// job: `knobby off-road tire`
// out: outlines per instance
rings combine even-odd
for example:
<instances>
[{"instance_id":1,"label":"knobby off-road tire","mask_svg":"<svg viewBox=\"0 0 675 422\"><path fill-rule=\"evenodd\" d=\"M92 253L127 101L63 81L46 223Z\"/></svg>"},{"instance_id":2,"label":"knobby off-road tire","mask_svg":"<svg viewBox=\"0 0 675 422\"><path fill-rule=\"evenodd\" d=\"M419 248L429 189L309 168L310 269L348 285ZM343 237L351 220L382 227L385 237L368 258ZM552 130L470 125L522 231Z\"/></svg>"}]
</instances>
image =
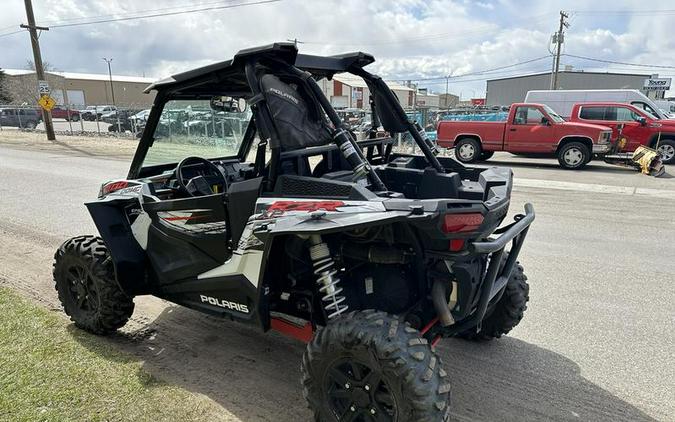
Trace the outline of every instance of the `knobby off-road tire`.
<instances>
[{"instance_id":1,"label":"knobby off-road tire","mask_svg":"<svg viewBox=\"0 0 675 422\"><path fill-rule=\"evenodd\" d=\"M522 319L527 308L527 303L529 299L529 286L527 282L527 277L524 273L523 267L517 263L513 270L504 292L498 302L488 309L487 315L482 322L481 331L477 333L475 328L462 332L459 336L466 339L478 341L484 341L499 338L503 335L509 333Z\"/></svg>"},{"instance_id":2,"label":"knobby off-road tire","mask_svg":"<svg viewBox=\"0 0 675 422\"><path fill-rule=\"evenodd\" d=\"M103 335L111 333L125 325L132 314L134 309L133 299L125 294L120 288L115 278L114 273L113 263L105 244L101 238L93 236L79 236L68 240L61 245L55 254L53 269L56 290L66 313L77 327L98 335Z\"/></svg>"},{"instance_id":3,"label":"knobby off-road tire","mask_svg":"<svg viewBox=\"0 0 675 422\"><path fill-rule=\"evenodd\" d=\"M450 385L440 359L419 332L395 317L382 312L369 310L349 313L332 321L324 328L319 330L307 347L302 360L302 373L303 393L318 422L347 421L425 421L434 422L447 420L449 412L449 399Z\"/></svg>"}]
</instances>

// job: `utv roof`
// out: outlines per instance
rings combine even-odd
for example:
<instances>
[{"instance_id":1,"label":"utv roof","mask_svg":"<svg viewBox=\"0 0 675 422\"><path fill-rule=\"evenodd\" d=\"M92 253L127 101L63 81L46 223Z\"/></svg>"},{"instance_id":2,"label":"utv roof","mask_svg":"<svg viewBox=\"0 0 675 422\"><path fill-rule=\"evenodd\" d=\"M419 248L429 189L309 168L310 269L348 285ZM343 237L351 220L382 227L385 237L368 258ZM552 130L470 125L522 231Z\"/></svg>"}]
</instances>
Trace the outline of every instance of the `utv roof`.
<instances>
[{"instance_id":1,"label":"utv roof","mask_svg":"<svg viewBox=\"0 0 675 422\"><path fill-rule=\"evenodd\" d=\"M152 90L167 90L194 94L203 89L206 92L214 93L215 84L220 85L228 91L238 91L245 92L249 91L244 72L244 65L249 58L256 58L261 61L281 61L307 71L319 78L324 77L331 79L335 73L347 72L353 69L363 67L375 61L372 55L361 52L354 52L331 56L320 56L299 54L295 44L283 42L241 50L231 59L180 73L153 83L145 89L146 94Z\"/></svg>"}]
</instances>

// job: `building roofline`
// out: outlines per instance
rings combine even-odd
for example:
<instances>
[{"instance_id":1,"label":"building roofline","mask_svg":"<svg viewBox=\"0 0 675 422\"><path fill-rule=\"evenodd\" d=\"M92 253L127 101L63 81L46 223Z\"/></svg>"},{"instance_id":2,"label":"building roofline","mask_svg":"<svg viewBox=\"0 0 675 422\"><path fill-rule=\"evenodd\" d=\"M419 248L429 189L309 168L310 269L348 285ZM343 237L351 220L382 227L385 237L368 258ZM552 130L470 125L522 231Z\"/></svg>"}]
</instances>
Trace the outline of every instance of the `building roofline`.
<instances>
[{"instance_id":1,"label":"building roofline","mask_svg":"<svg viewBox=\"0 0 675 422\"><path fill-rule=\"evenodd\" d=\"M648 78L651 77L651 74L620 73L616 72L604 72L582 71L561 71L558 73L565 74L583 74L600 75L623 76L629 76L644 77ZM544 72L527 74L515 76L506 77L502 78L488 79L487 82L499 81L515 79L519 79L527 77L539 76L546 75L551 75L552 72Z\"/></svg>"},{"instance_id":2,"label":"building roofline","mask_svg":"<svg viewBox=\"0 0 675 422\"><path fill-rule=\"evenodd\" d=\"M62 77L73 80L88 80L109 81L111 77L107 74L80 73L74 72L50 71L45 72L51 75ZM114 75L113 73L112 78L113 82L119 82L142 83L147 84L157 80L154 78L140 77L136 76ZM19 76L35 74L35 70L17 69L9 69L3 68L2 71L8 76Z\"/></svg>"}]
</instances>

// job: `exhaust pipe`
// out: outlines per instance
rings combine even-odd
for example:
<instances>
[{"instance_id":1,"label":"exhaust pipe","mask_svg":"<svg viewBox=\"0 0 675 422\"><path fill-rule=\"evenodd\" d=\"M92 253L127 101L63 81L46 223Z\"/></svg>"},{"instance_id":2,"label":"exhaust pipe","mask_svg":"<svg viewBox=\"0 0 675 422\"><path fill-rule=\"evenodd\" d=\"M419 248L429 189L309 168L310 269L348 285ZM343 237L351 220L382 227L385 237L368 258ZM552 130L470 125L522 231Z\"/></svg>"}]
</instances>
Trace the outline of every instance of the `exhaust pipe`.
<instances>
[{"instance_id":1,"label":"exhaust pipe","mask_svg":"<svg viewBox=\"0 0 675 422\"><path fill-rule=\"evenodd\" d=\"M437 313L441 324L444 327L455 324L455 320L452 316L448 302L447 295L447 280L437 279L433 283L431 292L432 302Z\"/></svg>"}]
</instances>

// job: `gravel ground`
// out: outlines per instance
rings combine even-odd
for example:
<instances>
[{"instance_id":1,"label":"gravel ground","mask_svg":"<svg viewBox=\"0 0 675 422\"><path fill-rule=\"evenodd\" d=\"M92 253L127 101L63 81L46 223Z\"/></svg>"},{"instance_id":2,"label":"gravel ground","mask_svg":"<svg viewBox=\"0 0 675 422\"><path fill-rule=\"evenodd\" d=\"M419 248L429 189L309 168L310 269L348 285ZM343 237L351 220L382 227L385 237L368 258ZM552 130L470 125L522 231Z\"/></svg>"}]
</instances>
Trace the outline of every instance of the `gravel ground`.
<instances>
[{"instance_id":1,"label":"gravel ground","mask_svg":"<svg viewBox=\"0 0 675 422\"><path fill-rule=\"evenodd\" d=\"M554 160L526 160L498 153L490 164L513 166L516 180L510 213L520 212L525 201L533 203L538 215L520 257L531 283L531 299L525 319L507 338L478 345L454 339L443 341L437 348L453 381L452 420L459 421L675 421L675 365L674 298L675 250L675 178L656 179L611 166L593 163L587 171L564 171L557 168ZM263 334L242 326L207 317L153 298L137 298L137 310L131 323L112 341L114 345L133 354L152 375L207 397L240 421L295 421L311 419L300 390L299 365L303 345L275 333ZM33 135L9 136L6 131L0 135L0 213L0 283L9 285L49 308L59 308L50 273L53 251L66 237L96 231L82 203L95 197L102 181L125 175L135 140L99 141L72 138L62 144L50 144Z\"/></svg>"}]
</instances>

